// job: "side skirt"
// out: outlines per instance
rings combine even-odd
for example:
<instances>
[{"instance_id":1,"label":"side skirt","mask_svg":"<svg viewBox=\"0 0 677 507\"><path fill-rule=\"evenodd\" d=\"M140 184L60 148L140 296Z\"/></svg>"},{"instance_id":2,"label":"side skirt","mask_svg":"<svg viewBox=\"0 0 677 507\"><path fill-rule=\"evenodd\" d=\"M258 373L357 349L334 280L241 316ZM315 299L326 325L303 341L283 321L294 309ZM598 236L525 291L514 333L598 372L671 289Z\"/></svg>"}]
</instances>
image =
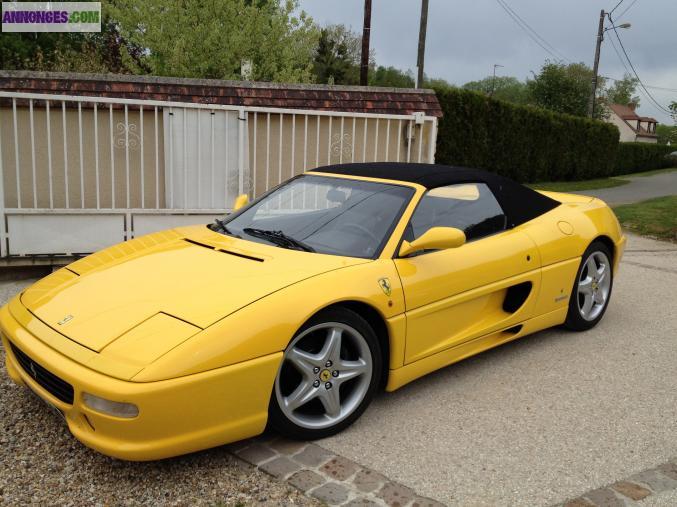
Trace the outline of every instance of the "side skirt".
<instances>
[{"instance_id":1,"label":"side skirt","mask_svg":"<svg viewBox=\"0 0 677 507\"><path fill-rule=\"evenodd\" d=\"M529 334L564 323L568 308L564 307L534 318L525 321L520 325L483 336L411 363L407 364L400 368L390 370L386 391L394 391L410 382L431 372L452 364L479 353Z\"/></svg>"}]
</instances>

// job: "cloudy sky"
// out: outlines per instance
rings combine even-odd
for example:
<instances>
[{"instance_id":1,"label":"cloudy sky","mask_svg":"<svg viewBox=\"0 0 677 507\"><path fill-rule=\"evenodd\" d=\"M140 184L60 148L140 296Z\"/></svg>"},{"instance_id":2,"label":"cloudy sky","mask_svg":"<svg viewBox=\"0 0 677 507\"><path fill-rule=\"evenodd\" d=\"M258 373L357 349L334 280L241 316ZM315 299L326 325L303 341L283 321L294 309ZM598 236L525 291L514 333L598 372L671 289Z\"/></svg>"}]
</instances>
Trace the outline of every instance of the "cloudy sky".
<instances>
[{"instance_id":1,"label":"cloudy sky","mask_svg":"<svg viewBox=\"0 0 677 507\"><path fill-rule=\"evenodd\" d=\"M526 34L495 0L430 0L425 68L426 74L432 77L440 77L459 85L491 74L494 63L505 66L498 69L498 74L515 76L523 80L533 71L537 72L546 58L555 59ZM630 21L632 28L618 31L638 74L658 103L666 108L671 100L677 100L677 0L623 0L612 16L617 24ZM502 0L542 37L551 51L571 61L592 65L600 9L611 11L619 0ZM371 44L379 64L415 70L420 8L420 0L373 0ZM361 33L363 18L363 0L301 0L301 7L320 24L344 23ZM610 42L614 32L607 32L602 48L599 74L620 79L626 71ZM669 116L651 102L642 92L640 112L654 117L663 122L670 122Z\"/></svg>"}]
</instances>

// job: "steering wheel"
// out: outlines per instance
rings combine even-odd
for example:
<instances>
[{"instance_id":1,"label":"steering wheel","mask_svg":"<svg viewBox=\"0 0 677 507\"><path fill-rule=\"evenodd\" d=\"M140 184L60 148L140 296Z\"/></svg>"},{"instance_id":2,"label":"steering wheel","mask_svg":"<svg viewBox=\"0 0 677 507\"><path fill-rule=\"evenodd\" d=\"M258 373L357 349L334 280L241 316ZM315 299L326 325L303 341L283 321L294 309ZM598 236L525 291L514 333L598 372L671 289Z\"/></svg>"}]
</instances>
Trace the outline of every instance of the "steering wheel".
<instances>
[{"instance_id":1,"label":"steering wheel","mask_svg":"<svg viewBox=\"0 0 677 507\"><path fill-rule=\"evenodd\" d=\"M360 224L356 223L344 223L341 228L349 229L350 228L357 229L361 233L365 234L370 238L377 244L379 243L379 238L370 230L364 226Z\"/></svg>"}]
</instances>

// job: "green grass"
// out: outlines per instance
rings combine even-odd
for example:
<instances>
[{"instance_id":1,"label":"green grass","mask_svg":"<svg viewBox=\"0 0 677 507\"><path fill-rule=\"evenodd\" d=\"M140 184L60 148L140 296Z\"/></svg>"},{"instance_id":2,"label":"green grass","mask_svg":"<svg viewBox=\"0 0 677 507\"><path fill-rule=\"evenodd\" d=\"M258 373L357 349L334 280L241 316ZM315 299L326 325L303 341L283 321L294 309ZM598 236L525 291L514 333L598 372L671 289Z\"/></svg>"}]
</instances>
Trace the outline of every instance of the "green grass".
<instances>
[{"instance_id":1,"label":"green grass","mask_svg":"<svg viewBox=\"0 0 677 507\"><path fill-rule=\"evenodd\" d=\"M638 177L653 176L651 175L666 173L670 172L677 171L677 166L672 168L660 169L628 174L616 176L617 178Z\"/></svg>"},{"instance_id":2,"label":"green grass","mask_svg":"<svg viewBox=\"0 0 677 507\"><path fill-rule=\"evenodd\" d=\"M595 189L610 188L624 185L631 182L625 178L638 177L643 177L670 172L677 171L677 167L675 168L661 169L623 175L619 175L612 177L587 180L575 181L541 182L526 184L531 188L538 190L554 191L559 192L582 191Z\"/></svg>"},{"instance_id":3,"label":"green grass","mask_svg":"<svg viewBox=\"0 0 677 507\"><path fill-rule=\"evenodd\" d=\"M614 211L623 227L639 234L673 242L677 241L677 196L667 196L648 200L633 204L623 205L614 208Z\"/></svg>"},{"instance_id":4,"label":"green grass","mask_svg":"<svg viewBox=\"0 0 677 507\"><path fill-rule=\"evenodd\" d=\"M620 186L630 183L629 181L616 178L602 178L598 179L575 181L543 182L533 183L526 185L537 190L553 191L560 192L581 191L595 189L608 188Z\"/></svg>"}]
</instances>

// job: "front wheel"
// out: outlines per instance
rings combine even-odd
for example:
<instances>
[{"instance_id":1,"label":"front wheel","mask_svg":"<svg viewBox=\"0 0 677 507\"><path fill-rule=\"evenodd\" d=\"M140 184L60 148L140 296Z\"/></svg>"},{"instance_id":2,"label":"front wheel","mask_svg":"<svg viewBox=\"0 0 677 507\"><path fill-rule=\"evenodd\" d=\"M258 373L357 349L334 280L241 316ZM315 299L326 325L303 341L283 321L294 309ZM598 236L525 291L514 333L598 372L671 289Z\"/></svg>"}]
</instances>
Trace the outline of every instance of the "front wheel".
<instances>
[{"instance_id":1,"label":"front wheel","mask_svg":"<svg viewBox=\"0 0 677 507\"><path fill-rule=\"evenodd\" d=\"M357 419L369 405L379 384L383 367L379 343L372 328L360 315L348 309L337 308L324 311L314 317L300 329L287 348L276 378L269 409L269 424L283 435L297 439L313 439L322 438L338 433Z\"/></svg>"},{"instance_id":2,"label":"front wheel","mask_svg":"<svg viewBox=\"0 0 677 507\"><path fill-rule=\"evenodd\" d=\"M613 283L613 276L611 260L612 256L607 246L599 241L595 241L588 248L583 255L571 295L567 317L565 324L567 328L578 331L586 330L595 326L602 318L607 308L611 295Z\"/></svg>"}]
</instances>

